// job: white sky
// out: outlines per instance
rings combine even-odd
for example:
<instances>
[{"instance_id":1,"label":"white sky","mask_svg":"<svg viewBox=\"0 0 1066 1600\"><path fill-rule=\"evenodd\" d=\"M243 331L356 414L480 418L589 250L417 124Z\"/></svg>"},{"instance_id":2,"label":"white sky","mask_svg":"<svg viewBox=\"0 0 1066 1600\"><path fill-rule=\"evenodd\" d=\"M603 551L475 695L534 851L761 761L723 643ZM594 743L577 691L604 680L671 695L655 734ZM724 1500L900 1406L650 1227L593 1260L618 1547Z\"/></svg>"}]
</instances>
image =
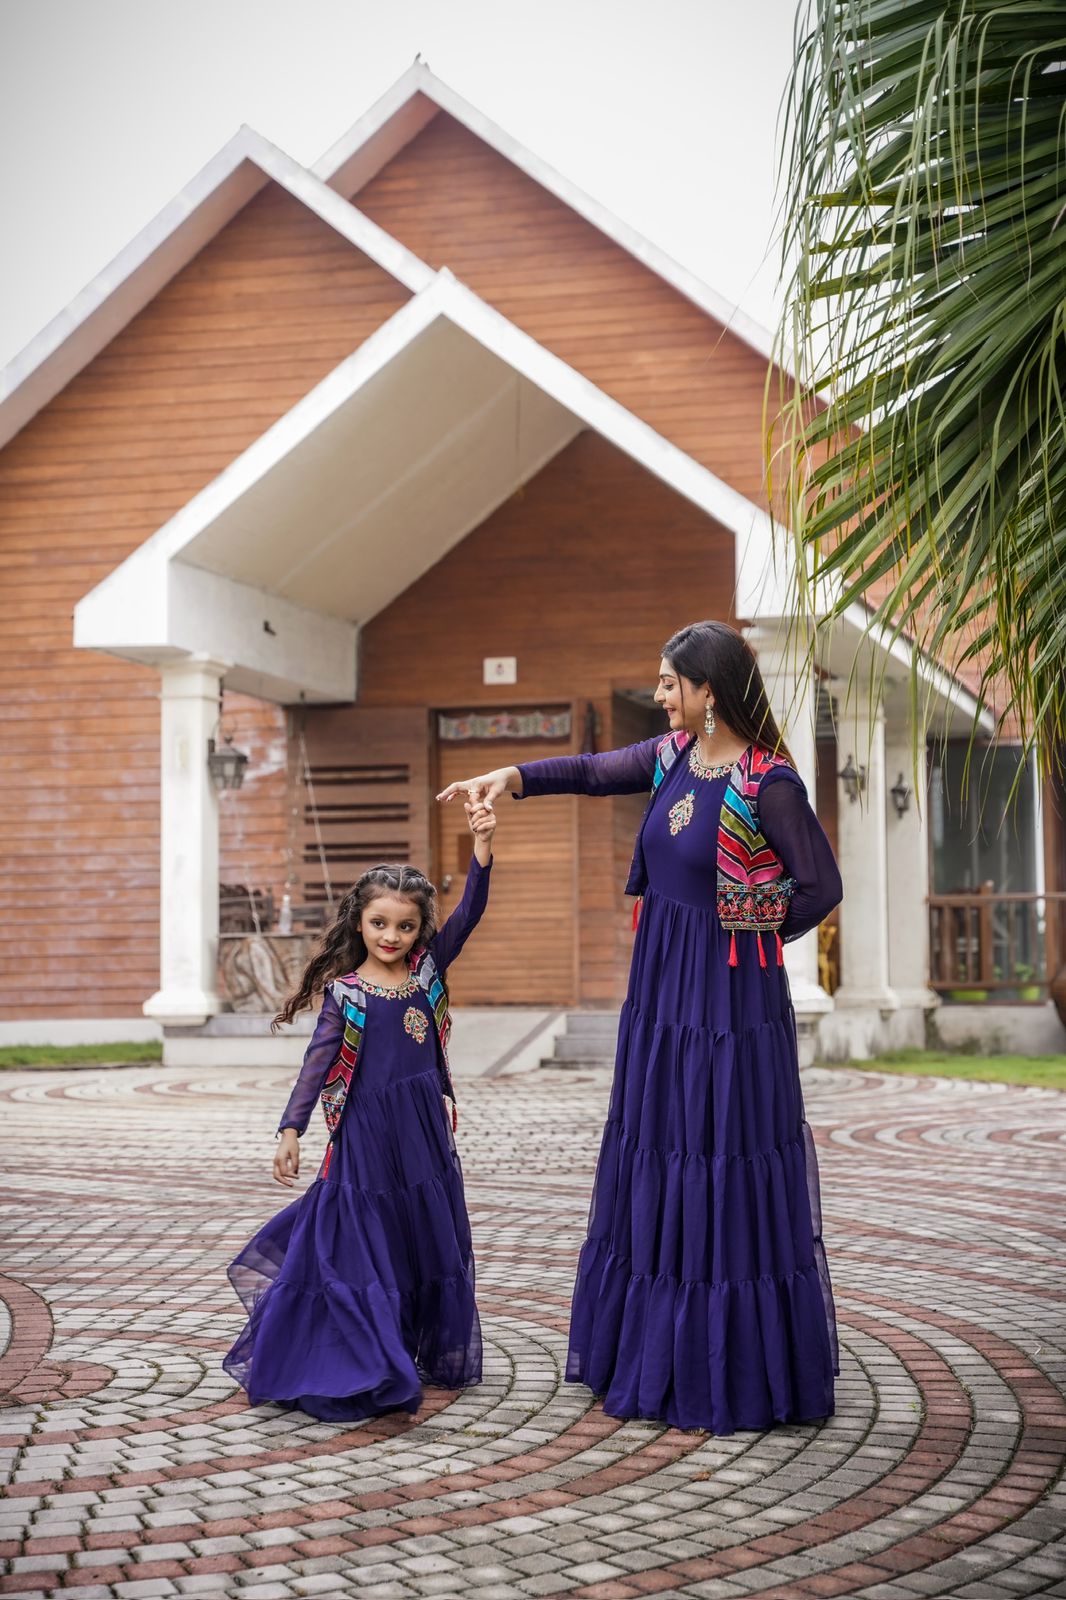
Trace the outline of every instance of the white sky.
<instances>
[{"instance_id":1,"label":"white sky","mask_svg":"<svg viewBox=\"0 0 1066 1600\"><path fill-rule=\"evenodd\" d=\"M244 121L306 165L312 163L404 70L419 51L436 74L540 156L767 327L775 321L777 265L773 234L778 106L791 61L795 0L412 0L0 0L0 202L4 239L0 257L0 367L6 363L174 196Z\"/></svg>"}]
</instances>

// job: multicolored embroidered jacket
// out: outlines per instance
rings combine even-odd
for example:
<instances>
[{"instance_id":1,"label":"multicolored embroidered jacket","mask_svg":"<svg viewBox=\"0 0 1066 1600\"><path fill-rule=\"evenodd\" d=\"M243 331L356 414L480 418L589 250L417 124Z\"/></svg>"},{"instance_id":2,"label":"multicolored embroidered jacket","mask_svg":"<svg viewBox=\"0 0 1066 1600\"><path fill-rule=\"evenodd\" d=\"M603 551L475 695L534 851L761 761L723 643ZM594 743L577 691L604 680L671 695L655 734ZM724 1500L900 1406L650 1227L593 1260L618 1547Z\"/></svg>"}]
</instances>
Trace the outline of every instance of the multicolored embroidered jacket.
<instances>
[{"instance_id":1,"label":"multicolored embroidered jacket","mask_svg":"<svg viewBox=\"0 0 1066 1600\"><path fill-rule=\"evenodd\" d=\"M751 746L734 766L725 792L717 838L716 882L718 915L731 935L729 960L736 965L736 934L748 932L777 934L778 939L796 939L818 924L841 898L841 884L831 848L807 800L803 782L786 760ZM636 840L626 893L640 898L648 883L643 847L644 827L668 771L689 748L692 737L681 732L604 753L552 758L521 765L524 796L570 792L606 796L652 790ZM765 965L765 954L759 938L760 961Z\"/></svg>"},{"instance_id":2,"label":"multicolored embroidered jacket","mask_svg":"<svg viewBox=\"0 0 1066 1600\"><path fill-rule=\"evenodd\" d=\"M332 1142L337 1130L357 1067L366 1014L366 996L351 974L334 981L326 990L316 1027L306 1052L301 1071L279 1123L279 1131L290 1126L301 1134L306 1130L315 1101L320 1099ZM435 1025L438 1044L437 1059L442 1091L454 1104L455 1096L447 1057L451 1026L445 975L483 914L487 903L491 866L482 867L474 857L471 862L463 895L458 905L428 945L411 953L409 968L428 998Z\"/></svg>"},{"instance_id":3,"label":"multicolored embroidered jacket","mask_svg":"<svg viewBox=\"0 0 1066 1600\"><path fill-rule=\"evenodd\" d=\"M736 933L753 931L758 939L760 963L766 965L762 933L775 934L778 965L783 958L779 931L788 915L794 882L760 830L758 802L761 781L776 768L792 768L788 760L755 746L749 746L733 766L723 799L717 838L717 910L722 927L730 933L729 965L737 966ZM657 747L650 806L673 763L691 748L692 736L688 733L668 734Z\"/></svg>"}]
</instances>

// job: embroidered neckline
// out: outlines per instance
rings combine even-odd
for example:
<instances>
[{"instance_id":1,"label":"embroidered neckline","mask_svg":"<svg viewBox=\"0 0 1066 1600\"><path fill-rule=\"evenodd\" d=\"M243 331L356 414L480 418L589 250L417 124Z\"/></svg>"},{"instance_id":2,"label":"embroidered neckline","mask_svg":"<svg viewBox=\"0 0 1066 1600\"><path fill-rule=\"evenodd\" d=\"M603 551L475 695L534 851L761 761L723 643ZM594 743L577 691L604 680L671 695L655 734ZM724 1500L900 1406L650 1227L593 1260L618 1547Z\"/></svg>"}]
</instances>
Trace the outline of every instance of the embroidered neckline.
<instances>
[{"instance_id":1,"label":"embroidered neckline","mask_svg":"<svg viewBox=\"0 0 1066 1600\"><path fill-rule=\"evenodd\" d=\"M418 985L417 977L412 973L402 985L396 986L385 986L376 984L357 973L353 975L356 982L363 990L369 994L388 999L395 999L408 998L417 991Z\"/></svg>"},{"instance_id":2,"label":"embroidered neckline","mask_svg":"<svg viewBox=\"0 0 1066 1600\"><path fill-rule=\"evenodd\" d=\"M731 773L736 763L732 762L715 765L708 765L703 762L699 754L699 747L698 740L693 740L689 755L689 768L694 775L705 780L710 781L727 776Z\"/></svg>"}]
</instances>

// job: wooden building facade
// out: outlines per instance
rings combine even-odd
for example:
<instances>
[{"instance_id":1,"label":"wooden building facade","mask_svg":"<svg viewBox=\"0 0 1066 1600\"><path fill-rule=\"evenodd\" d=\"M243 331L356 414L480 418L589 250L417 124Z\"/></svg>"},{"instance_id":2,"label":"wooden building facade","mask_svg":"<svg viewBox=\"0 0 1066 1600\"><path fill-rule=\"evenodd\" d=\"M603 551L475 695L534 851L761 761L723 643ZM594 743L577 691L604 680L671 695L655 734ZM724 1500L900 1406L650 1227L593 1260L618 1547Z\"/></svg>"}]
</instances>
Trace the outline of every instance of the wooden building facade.
<instances>
[{"instance_id":1,"label":"wooden building facade","mask_svg":"<svg viewBox=\"0 0 1066 1600\"><path fill-rule=\"evenodd\" d=\"M220 881L314 908L374 859L406 857L429 867L447 907L462 878L466 849L459 817L431 799L452 776L549 752L614 747L661 728L649 700L663 640L681 623L712 615L748 625L828 831L846 848L882 862L873 954L857 914L840 939L844 998L873 1010L893 990L919 1019L930 1002L924 940L891 940L890 921L925 923L925 828L889 842L887 790L860 823L840 809L833 742L816 762L818 696L869 647L859 624L838 634L816 680L796 685L779 638L785 599L771 559L761 436L769 345L739 314L528 154L418 65L311 170L243 131L85 295L11 366L0 408L0 572L5 856L0 881L11 914L0 937L0 1026L130 1033L143 1012L163 1027L196 1028L225 1004L216 975ZM593 804L566 798L503 810L492 910L454 981L459 1004L613 1005L625 990L631 910L622 893L640 797ZM202 747L229 734L250 756L244 787L217 798L205 774ZM812 940L789 954L797 1005L828 1012ZM893 772L907 722L891 693L872 719ZM939 713L965 726L974 708L945 685ZM515 662L514 681L497 681L486 663Z\"/></svg>"}]
</instances>

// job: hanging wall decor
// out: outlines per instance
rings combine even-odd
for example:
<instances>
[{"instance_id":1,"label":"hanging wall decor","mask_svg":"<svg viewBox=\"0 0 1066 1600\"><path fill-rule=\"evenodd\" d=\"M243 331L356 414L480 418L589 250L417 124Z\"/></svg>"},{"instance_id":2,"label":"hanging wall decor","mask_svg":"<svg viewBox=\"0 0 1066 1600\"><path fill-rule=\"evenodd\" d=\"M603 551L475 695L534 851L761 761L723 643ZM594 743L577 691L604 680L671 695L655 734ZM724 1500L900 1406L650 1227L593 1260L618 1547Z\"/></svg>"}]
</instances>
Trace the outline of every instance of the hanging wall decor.
<instances>
[{"instance_id":1,"label":"hanging wall decor","mask_svg":"<svg viewBox=\"0 0 1066 1600\"><path fill-rule=\"evenodd\" d=\"M517 713L503 711L496 713L471 713L464 715L439 714L438 731L440 739L450 741L510 739L533 739L570 738L572 718L569 711L551 712L534 711Z\"/></svg>"}]
</instances>

